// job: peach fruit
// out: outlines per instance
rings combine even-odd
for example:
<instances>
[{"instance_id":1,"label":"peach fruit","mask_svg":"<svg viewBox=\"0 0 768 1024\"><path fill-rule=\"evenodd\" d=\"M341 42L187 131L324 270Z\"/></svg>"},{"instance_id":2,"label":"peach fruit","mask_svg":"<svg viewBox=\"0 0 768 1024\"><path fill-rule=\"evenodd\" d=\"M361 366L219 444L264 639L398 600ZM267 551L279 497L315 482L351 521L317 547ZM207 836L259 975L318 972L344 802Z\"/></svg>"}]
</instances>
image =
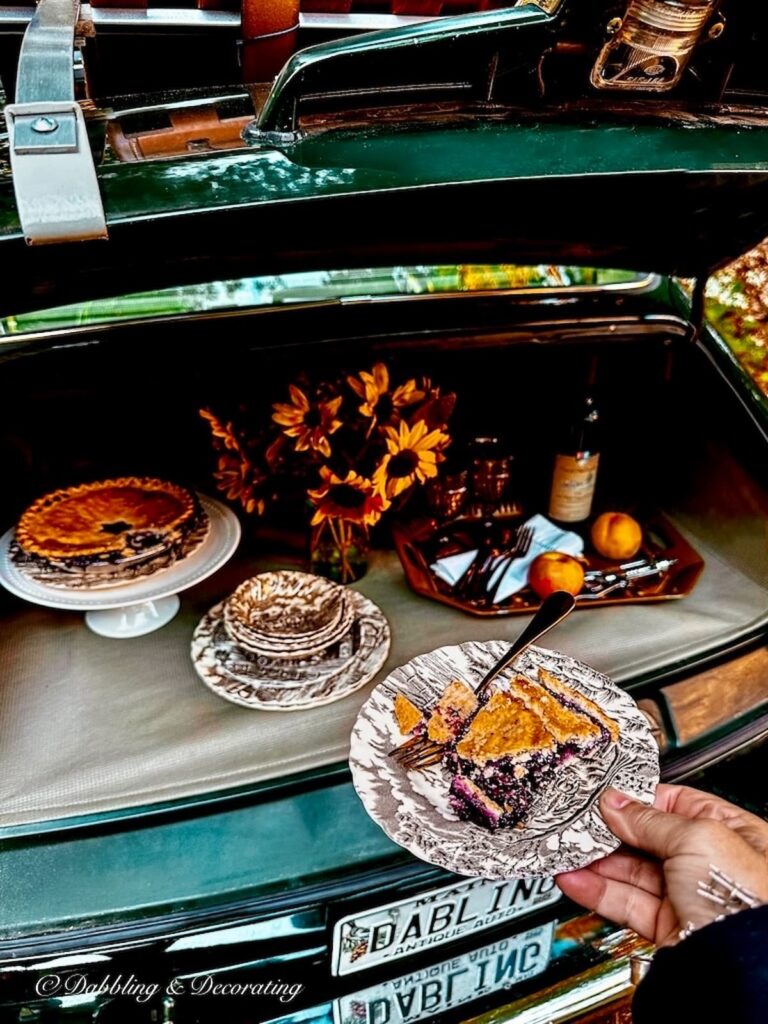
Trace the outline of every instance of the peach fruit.
<instances>
[{"instance_id":1,"label":"peach fruit","mask_svg":"<svg viewBox=\"0 0 768 1024\"><path fill-rule=\"evenodd\" d=\"M579 560L567 554L555 551L540 553L529 566L528 583L539 597L544 598L555 591L563 590L575 595L581 591L584 581L584 568Z\"/></svg>"},{"instance_id":2,"label":"peach fruit","mask_svg":"<svg viewBox=\"0 0 768 1024\"><path fill-rule=\"evenodd\" d=\"M594 522L591 529L591 539L596 550L600 555L613 560L624 560L632 557L639 551L642 541L642 529L638 522L628 514L617 512L607 512L600 515Z\"/></svg>"}]
</instances>

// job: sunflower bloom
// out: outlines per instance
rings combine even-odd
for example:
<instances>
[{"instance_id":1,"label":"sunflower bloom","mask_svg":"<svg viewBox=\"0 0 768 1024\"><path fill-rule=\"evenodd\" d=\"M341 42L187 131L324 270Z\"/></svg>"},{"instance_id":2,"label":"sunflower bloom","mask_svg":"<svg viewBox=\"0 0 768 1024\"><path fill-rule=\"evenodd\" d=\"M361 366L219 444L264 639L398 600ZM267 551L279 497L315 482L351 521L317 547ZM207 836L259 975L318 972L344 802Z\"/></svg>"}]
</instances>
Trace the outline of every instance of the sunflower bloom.
<instances>
[{"instance_id":1,"label":"sunflower bloom","mask_svg":"<svg viewBox=\"0 0 768 1024\"><path fill-rule=\"evenodd\" d=\"M361 371L358 376L347 376L347 382L356 395L363 400L359 408L360 414L372 420L372 427L377 423L385 424L400 421L402 409L424 399L424 391L419 388L415 379L410 379L390 392L390 381L389 372L385 364L376 362L371 372Z\"/></svg>"},{"instance_id":2,"label":"sunflower bloom","mask_svg":"<svg viewBox=\"0 0 768 1024\"><path fill-rule=\"evenodd\" d=\"M329 400L312 403L301 389L292 383L289 387L291 403L273 403L273 421L282 427L285 435L295 439L295 448L297 452L310 450L318 452L327 458L332 454L328 438L343 425L336 415L342 402L342 396Z\"/></svg>"},{"instance_id":3,"label":"sunflower bloom","mask_svg":"<svg viewBox=\"0 0 768 1024\"><path fill-rule=\"evenodd\" d=\"M440 452L450 441L448 434L436 429L431 431L422 419L410 426L402 421L397 429L385 427L387 451L373 476L373 482L390 500L417 483L423 483L428 479L436 476L438 471L437 465Z\"/></svg>"},{"instance_id":4,"label":"sunflower bloom","mask_svg":"<svg viewBox=\"0 0 768 1024\"><path fill-rule=\"evenodd\" d=\"M219 490L225 493L228 500L238 500L246 512L263 515L266 504L264 497L258 493L258 487L267 480L250 461L241 455L222 454L218 460L217 470L213 474Z\"/></svg>"},{"instance_id":5,"label":"sunflower bloom","mask_svg":"<svg viewBox=\"0 0 768 1024\"><path fill-rule=\"evenodd\" d=\"M351 469L343 479L326 466L321 466L320 473L322 482L320 487L314 490L308 490L308 495L316 509L310 524L314 526L325 520L337 520L357 523L367 526L375 525L389 504L383 493L376 488L372 480L365 478Z\"/></svg>"},{"instance_id":6,"label":"sunflower bloom","mask_svg":"<svg viewBox=\"0 0 768 1024\"><path fill-rule=\"evenodd\" d=\"M237 438L232 421L224 424L214 413L207 409L199 409L199 415L209 424L213 437L221 443L225 449L236 452L240 450L240 444Z\"/></svg>"}]
</instances>

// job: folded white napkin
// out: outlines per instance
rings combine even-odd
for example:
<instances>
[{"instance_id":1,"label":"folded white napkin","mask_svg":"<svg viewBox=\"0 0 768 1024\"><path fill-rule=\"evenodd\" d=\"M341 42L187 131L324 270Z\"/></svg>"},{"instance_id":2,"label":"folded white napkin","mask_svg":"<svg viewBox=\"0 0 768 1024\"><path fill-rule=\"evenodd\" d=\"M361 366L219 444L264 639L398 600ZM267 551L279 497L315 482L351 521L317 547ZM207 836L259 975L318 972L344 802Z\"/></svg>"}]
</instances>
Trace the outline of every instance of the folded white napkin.
<instances>
[{"instance_id":1,"label":"folded white napkin","mask_svg":"<svg viewBox=\"0 0 768 1024\"><path fill-rule=\"evenodd\" d=\"M505 571L500 569L492 572L487 584L487 590L490 594L497 587L494 600L501 602L527 585L528 570L531 563L539 554L549 551L557 551L575 556L581 555L584 547L583 539L576 533L559 528L541 514L535 514L523 525L533 527L534 534L528 554L513 561ZM477 554L476 549L439 559L430 566L436 576L451 586L458 582L472 563ZM503 571L501 580L498 571Z\"/></svg>"}]
</instances>

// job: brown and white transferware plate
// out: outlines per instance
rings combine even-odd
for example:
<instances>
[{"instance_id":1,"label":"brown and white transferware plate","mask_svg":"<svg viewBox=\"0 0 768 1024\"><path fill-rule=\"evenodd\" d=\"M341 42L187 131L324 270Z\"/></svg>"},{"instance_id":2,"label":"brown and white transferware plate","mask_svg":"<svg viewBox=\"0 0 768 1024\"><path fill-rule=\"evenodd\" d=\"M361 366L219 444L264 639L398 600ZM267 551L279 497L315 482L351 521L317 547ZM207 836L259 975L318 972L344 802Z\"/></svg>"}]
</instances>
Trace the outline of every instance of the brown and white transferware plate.
<instances>
[{"instance_id":1,"label":"brown and white transferware plate","mask_svg":"<svg viewBox=\"0 0 768 1024\"><path fill-rule=\"evenodd\" d=\"M391 839L425 861L459 874L494 879L541 877L583 867L615 850L620 845L600 814L596 799L609 785L650 804L659 778L659 753L647 721L630 695L601 673L561 653L532 646L496 684L498 690L509 688L509 678L518 672L536 679L539 666L589 697L620 727L619 740L591 757L574 757L558 768L537 795L523 825L490 830L459 818L449 802L450 773L443 764L409 773L388 754L407 739L399 730L394 713L394 697L401 692L422 710L432 708L452 680L459 679L470 685L479 682L510 645L504 640L444 647L417 657L392 672L373 692L362 708L352 732L350 760L353 783L369 814Z\"/></svg>"},{"instance_id":2,"label":"brown and white transferware plate","mask_svg":"<svg viewBox=\"0 0 768 1024\"><path fill-rule=\"evenodd\" d=\"M194 633L191 650L194 667L205 685L223 699L242 706L262 710L302 710L340 700L369 683L384 665L390 648L390 629L386 618L378 606L357 591L344 592L353 612L352 621L346 633L324 651L290 659L268 657L243 648L228 633L224 618L224 602L213 607L202 619Z\"/></svg>"}]
</instances>

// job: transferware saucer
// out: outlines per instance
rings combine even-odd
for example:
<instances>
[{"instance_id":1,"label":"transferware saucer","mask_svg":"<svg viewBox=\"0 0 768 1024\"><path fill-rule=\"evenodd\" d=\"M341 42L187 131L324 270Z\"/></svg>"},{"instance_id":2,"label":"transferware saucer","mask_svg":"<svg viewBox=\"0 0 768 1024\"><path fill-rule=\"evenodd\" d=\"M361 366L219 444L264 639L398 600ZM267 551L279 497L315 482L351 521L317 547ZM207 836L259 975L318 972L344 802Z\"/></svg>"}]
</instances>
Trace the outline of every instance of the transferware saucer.
<instances>
[{"instance_id":1,"label":"transferware saucer","mask_svg":"<svg viewBox=\"0 0 768 1024\"><path fill-rule=\"evenodd\" d=\"M361 688L373 679L386 661L390 644L390 629L384 613L371 601L355 591L345 591L353 613L353 619L346 634L324 651L290 659L274 658L247 650L235 642L227 631L224 619L224 602L213 607L202 619L195 631L191 649L193 664L205 685L223 699L242 706L264 710L302 710L339 700Z\"/></svg>"}]
</instances>

